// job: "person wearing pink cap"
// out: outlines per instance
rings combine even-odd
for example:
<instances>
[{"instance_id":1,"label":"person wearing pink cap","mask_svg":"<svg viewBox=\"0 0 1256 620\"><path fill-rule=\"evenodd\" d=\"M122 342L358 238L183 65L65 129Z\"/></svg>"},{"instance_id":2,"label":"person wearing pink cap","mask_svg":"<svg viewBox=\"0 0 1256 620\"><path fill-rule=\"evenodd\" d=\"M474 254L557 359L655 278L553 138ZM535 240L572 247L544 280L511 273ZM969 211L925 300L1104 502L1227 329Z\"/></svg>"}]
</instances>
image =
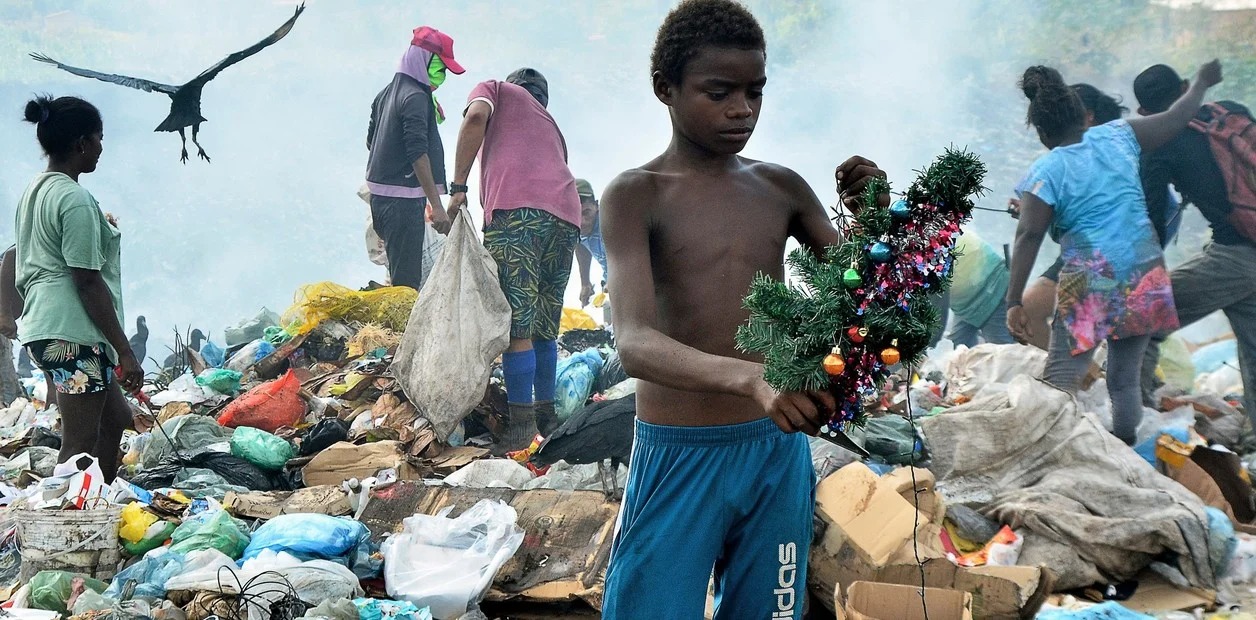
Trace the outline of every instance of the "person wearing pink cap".
<instances>
[{"instance_id":1,"label":"person wearing pink cap","mask_svg":"<svg viewBox=\"0 0 1256 620\"><path fill-rule=\"evenodd\" d=\"M366 176L374 229L385 244L391 283L396 286L421 287L425 212L428 204L432 205L433 228L444 234L451 225L440 200L446 180L443 145L437 127L444 117L432 93L443 83L447 70L460 75L466 70L454 59L452 38L432 28L424 26L414 30L411 42L390 82L373 101L367 139L369 153Z\"/></svg>"}]
</instances>

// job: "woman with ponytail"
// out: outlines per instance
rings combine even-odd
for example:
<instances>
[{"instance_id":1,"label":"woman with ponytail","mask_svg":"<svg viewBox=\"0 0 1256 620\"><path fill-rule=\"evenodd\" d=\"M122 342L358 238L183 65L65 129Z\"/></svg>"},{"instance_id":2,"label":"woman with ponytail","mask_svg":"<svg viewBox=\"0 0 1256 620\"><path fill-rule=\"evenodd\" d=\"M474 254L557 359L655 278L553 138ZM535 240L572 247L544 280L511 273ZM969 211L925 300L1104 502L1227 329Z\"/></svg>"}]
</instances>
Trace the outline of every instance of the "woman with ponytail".
<instances>
[{"instance_id":1,"label":"woman with ponytail","mask_svg":"<svg viewBox=\"0 0 1256 620\"><path fill-rule=\"evenodd\" d=\"M1158 239L1147 213L1139 175L1140 152L1160 147L1184 129L1199 106L1207 89L1221 81L1221 64L1215 60L1202 67L1191 91L1165 113L1127 120L1117 120L1087 129L1087 113L1080 97L1054 68L1035 66L1026 70L1019 85L1029 101L1027 123L1034 126L1048 152L1036 161L1016 191L1022 203L1007 294L1009 331L1023 343L1034 337L1021 299L1043 239L1049 230L1061 247L1063 263L1059 276L1055 319L1051 328L1044 379L1059 388L1076 393L1100 343L1108 342L1108 390L1112 403L1114 435L1132 445L1143 413L1139 380L1142 356L1151 334L1176 328L1177 322L1171 290Z\"/></svg>"},{"instance_id":2,"label":"woman with ponytail","mask_svg":"<svg viewBox=\"0 0 1256 620\"><path fill-rule=\"evenodd\" d=\"M119 460L119 443L124 430L132 423L131 411L120 388L132 391L141 387L144 375L124 332L120 262L120 233L92 196L79 182L81 175L95 171L102 152L103 124L98 108L80 98L39 96L26 104L24 119L36 125L36 136L48 159L48 168L31 182L21 199L16 212L17 250L16 286L24 302L18 335L34 363L53 378L63 431L59 463L83 452L96 457L108 482L116 476Z\"/></svg>"}]
</instances>

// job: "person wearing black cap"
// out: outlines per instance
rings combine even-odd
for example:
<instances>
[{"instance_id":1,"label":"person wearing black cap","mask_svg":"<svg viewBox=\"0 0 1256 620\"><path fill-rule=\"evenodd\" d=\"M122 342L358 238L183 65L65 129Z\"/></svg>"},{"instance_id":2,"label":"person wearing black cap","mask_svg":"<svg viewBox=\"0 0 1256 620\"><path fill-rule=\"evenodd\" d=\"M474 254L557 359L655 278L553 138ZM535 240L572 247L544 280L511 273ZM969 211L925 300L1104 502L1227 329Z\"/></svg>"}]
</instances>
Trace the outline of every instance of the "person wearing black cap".
<instances>
[{"instance_id":1,"label":"person wearing black cap","mask_svg":"<svg viewBox=\"0 0 1256 620\"><path fill-rule=\"evenodd\" d=\"M1244 387L1245 412L1256 426L1256 266L1256 241L1242 231L1242 206L1233 200L1227 173L1256 174L1253 162L1234 158L1221 165L1208 128L1231 114L1230 120L1246 124L1248 136L1256 132L1249 109L1233 100L1203 104L1190 126L1180 131L1168 144L1143 157L1142 178L1149 211L1153 214L1166 210L1169 183L1182 194L1183 202L1194 204L1208 221L1212 231L1212 239L1200 254L1171 272L1170 276L1180 325L1184 327L1220 310L1227 316L1237 340L1238 359ZM1191 84L1166 65L1155 65L1143 71L1134 81L1134 92L1139 104L1138 114L1149 115L1164 111L1188 91ZM1154 374L1164 333L1153 337L1143 362L1142 388L1145 396L1154 391L1157 381ZM1248 205L1248 215L1256 218Z\"/></svg>"},{"instance_id":2,"label":"person wearing black cap","mask_svg":"<svg viewBox=\"0 0 1256 620\"><path fill-rule=\"evenodd\" d=\"M601 232L599 204L591 184L586 179L576 179L577 190L581 203L580 241L575 250L575 255L581 282L580 302L583 306L587 306L595 292L590 273L591 264L595 259L602 270L601 289L605 292L608 276L607 259ZM609 306L603 305L606 321L610 323Z\"/></svg>"},{"instance_id":3,"label":"person wearing black cap","mask_svg":"<svg viewBox=\"0 0 1256 620\"><path fill-rule=\"evenodd\" d=\"M442 233L448 233L450 224L442 205L441 196L445 182L444 150L437 127L444 117L432 94L444 81L447 70L460 75L466 70L454 59L452 38L426 25L414 30L411 42L390 82L373 101L367 137L369 153L366 176L374 230L384 242L391 285L421 288L425 213L430 203L433 228Z\"/></svg>"},{"instance_id":4,"label":"person wearing black cap","mask_svg":"<svg viewBox=\"0 0 1256 620\"><path fill-rule=\"evenodd\" d=\"M575 180L567 164L567 148L561 132L546 108L549 100L548 81L538 70L525 68L512 72L506 81L488 80L476 86L469 95L458 140L449 212L451 221L467 201L467 182L473 162L482 153L480 185L481 203L485 213L484 245L497 263L501 286L512 309L509 350L502 357L510 416L494 450L503 453L526 448L537 433L548 434L558 426L554 403L557 356L557 339L564 293L570 278L574 250L580 236L581 208Z\"/></svg>"}]
</instances>

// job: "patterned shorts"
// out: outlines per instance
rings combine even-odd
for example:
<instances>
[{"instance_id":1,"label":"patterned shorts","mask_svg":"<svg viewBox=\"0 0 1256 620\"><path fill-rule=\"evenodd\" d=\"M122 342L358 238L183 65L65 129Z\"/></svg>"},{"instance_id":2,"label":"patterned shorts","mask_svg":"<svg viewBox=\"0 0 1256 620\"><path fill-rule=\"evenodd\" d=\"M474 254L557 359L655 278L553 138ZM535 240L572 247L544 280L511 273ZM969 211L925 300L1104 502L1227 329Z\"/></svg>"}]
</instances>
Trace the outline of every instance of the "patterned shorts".
<instances>
[{"instance_id":1,"label":"patterned shorts","mask_svg":"<svg viewBox=\"0 0 1256 620\"><path fill-rule=\"evenodd\" d=\"M495 212L484 232L484 245L497 263L501 287L512 309L511 337L519 339L552 340L557 339L565 291L570 277L574 250L579 238L579 228L539 209L522 208Z\"/></svg>"},{"instance_id":2,"label":"patterned shorts","mask_svg":"<svg viewBox=\"0 0 1256 620\"><path fill-rule=\"evenodd\" d=\"M63 394L92 394L106 391L113 380L113 364L108 357L106 345L102 343L94 346L90 346L59 340L40 340L28 344L26 348L33 363L41 370L51 374L56 391Z\"/></svg>"}]
</instances>

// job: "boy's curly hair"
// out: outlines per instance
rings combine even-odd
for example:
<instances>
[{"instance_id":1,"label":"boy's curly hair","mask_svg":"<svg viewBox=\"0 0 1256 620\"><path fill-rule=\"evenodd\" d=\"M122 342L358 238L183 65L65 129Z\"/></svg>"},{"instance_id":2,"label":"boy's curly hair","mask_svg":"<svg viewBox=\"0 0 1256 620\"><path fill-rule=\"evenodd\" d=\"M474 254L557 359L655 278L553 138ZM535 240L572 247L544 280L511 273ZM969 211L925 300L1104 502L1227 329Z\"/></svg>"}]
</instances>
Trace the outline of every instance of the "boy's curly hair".
<instances>
[{"instance_id":1,"label":"boy's curly hair","mask_svg":"<svg viewBox=\"0 0 1256 620\"><path fill-rule=\"evenodd\" d=\"M670 12L659 29L651 57L651 74L658 72L670 83L679 85L686 65L703 45L708 45L747 50L763 50L766 56L766 43L762 28L748 9L734 0L685 0Z\"/></svg>"}]
</instances>

